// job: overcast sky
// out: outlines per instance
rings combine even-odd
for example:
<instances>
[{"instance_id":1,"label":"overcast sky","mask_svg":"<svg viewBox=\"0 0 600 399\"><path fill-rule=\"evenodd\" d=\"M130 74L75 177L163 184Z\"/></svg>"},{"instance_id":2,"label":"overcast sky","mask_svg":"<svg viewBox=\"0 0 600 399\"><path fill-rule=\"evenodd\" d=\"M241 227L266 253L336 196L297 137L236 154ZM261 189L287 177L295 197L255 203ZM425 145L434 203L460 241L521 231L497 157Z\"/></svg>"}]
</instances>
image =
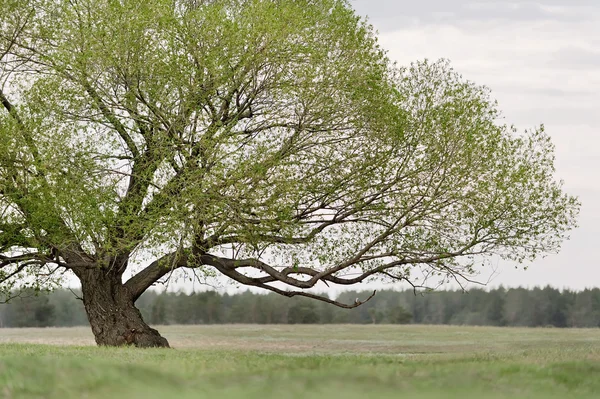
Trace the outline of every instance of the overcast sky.
<instances>
[{"instance_id":1,"label":"overcast sky","mask_svg":"<svg viewBox=\"0 0 600 399\"><path fill-rule=\"evenodd\" d=\"M557 177L564 180L566 191L580 197L582 205L578 229L572 232L570 241L565 243L561 253L532 263L527 271L515 270L512 264L499 264L490 285L522 286L550 285L560 288L581 289L600 285L600 0L480 1L455 0L350 0L358 13L369 18L370 23L379 31L380 42L389 52L389 57L404 66L418 59L449 59L455 69L468 79L491 88L508 122L524 129L544 123L556 146ZM482 274L481 279L487 280L490 271Z\"/></svg>"}]
</instances>

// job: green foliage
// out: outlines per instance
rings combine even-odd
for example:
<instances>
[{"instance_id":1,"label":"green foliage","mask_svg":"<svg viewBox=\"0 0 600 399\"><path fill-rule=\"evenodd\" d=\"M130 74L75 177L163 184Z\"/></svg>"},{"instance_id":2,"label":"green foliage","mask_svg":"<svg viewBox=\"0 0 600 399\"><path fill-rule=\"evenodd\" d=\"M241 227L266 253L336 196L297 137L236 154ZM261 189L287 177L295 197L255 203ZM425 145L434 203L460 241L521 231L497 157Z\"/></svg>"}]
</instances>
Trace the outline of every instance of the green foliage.
<instances>
[{"instance_id":1,"label":"green foliage","mask_svg":"<svg viewBox=\"0 0 600 399\"><path fill-rule=\"evenodd\" d=\"M159 279L178 267L198 269L198 274L220 272L240 283L290 295L303 295L320 281L349 285L373 279L407 280L418 286L424 277L439 280L473 276L491 254L517 262L531 261L544 254L556 252L575 224L580 204L554 180L553 147L542 126L521 133L499 122L501 114L488 90L462 78L446 61L415 63L406 68L396 68L380 48L372 28L354 14L347 0L227 0L205 1L175 0L4 0L0 6L0 77L4 81L0 119L0 278L6 293L25 281L39 287L60 283L55 273L68 268L80 278L91 270L113 276L119 285L127 267L148 266L124 284L134 299ZM370 319L403 318L376 310ZM156 320L166 316L160 305L148 314ZM271 283L280 281L295 292L282 291ZM205 313L191 318L219 321ZM172 316L181 322L191 311ZM212 308L211 301L193 307Z\"/></svg>"}]
</instances>

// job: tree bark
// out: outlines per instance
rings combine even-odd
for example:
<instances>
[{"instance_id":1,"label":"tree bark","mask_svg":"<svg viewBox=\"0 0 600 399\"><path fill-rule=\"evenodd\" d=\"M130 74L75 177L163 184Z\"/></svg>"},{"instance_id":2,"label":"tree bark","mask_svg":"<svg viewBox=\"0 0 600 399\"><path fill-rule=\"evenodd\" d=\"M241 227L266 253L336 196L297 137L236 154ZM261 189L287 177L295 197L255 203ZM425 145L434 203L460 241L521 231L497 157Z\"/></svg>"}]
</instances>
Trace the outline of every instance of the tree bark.
<instances>
[{"instance_id":1,"label":"tree bark","mask_svg":"<svg viewBox=\"0 0 600 399\"><path fill-rule=\"evenodd\" d=\"M158 331L150 327L145 323L139 310L135 307L133 295L122 283L119 275L110 272L99 268L77 273L82 285L83 300L88 319L90 323L97 345L114 346L134 345L138 347L169 347L168 341L160 335Z\"/></svg>"}]
</instances>

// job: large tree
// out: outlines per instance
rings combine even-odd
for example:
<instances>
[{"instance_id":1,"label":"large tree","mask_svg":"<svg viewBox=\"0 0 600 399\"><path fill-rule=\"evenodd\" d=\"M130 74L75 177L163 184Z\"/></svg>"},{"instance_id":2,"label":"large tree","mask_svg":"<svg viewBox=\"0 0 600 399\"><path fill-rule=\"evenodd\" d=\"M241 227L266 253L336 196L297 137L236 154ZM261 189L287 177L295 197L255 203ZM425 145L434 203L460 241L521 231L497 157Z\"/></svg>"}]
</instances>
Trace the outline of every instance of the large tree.
<instances>
[{"instance_id":1,"label":"large tree","mask_svg":"<svg viewBox=\"0 0 600 399\"><path fill-rule=\"evenodd\" d=\"M134 304L143 292L178 269L220 273L241 284L270 290L288 296L306 296L346 307L358 306L360 302L346 304L306 291L319 283L350 285L376 279L419 284L418 275L469 279L491 255L522 262L556 250L574 224L579 205L553 178L553 146L541 127L522 133L502 124L498 108L486 89L463 79L444 62L421 62L404 69L389 63L370 26L356 16L345 0L1 0L0 13L0 278L5 289L53 284L68 270L81 281L84 305L98 345L169 346L166 340L144 322Z\"/></svg>"}]
</instances>

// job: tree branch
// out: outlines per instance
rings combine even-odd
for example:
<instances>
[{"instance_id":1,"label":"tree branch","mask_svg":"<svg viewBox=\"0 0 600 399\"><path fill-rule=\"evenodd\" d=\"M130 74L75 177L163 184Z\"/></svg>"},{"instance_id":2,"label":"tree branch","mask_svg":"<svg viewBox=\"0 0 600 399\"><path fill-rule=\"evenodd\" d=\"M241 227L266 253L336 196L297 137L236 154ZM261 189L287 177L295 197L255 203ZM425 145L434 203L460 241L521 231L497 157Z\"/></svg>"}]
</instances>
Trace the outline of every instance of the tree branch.
<instances>
[{"instance_id":1,"label":"tree branch","mask_svg":"<svg viewBox=\"0 0 600 399\"><path fill-rule=\"evenodd\" d=\"M112 125L124 142L134 158L138 158L140 155L139 151L135 143L131 137L127 132L126 128L111 110L107 106L102 100L100 96L87 80L83 80L82 84L85 90L90 96L102 114Z\"/></svg>"},{"instance_id":2,"label":"tree branch","mask_svg":"<svg viewBox=\"0 0 600 399\"><path fill-rule=\"evenodd\" d=\"M20 130L22 135L25 140L26 144L30 150L34 160L39 167L41 160L40 155L33 139L27 130L25 125L23 121L18 112L14 106L8 99L0 87L0 101L9 114L15 121ZM38 167L37 173L41 173Z\"/></svg>"},{"instance_id":3,"label":"tree branch","mask_svg":"<svg viewBox=\"0 0 600 399\"><path fill-rule=\"evenodd\" d=\"M178 268L187 266L189 262L189 257L185 252L177 251L170 254L168 254L156 260L132 277L124 284L131 294L134 300L137 300L148 288L154 284L161 278L167 274Z\"/></svg>"},{"instance_id":4,"label":"tree branch","mask_svg":"<svg viewBox=\"0 0 600 399\"><path fill-rule=\"evenodd\" d=\"M9 112L10 116L15 120L25 142L31 153L36 168L35 175L41 179L41 184L47 186L46 175L44 172L43 161L34 139L25 124L23 120L14 106L0 88L0 101L5 109ZM85 252L76 239L75 235L61 216L56 211L53 215L58 224L58 227L65 236L69 237L71 242L76 243L78 254L85 254ZM29 214L29 206L23 202L12 198L15 204L25 216L27 218ZM41 203L45 202L38 198L34 203ZM53 226L49 230L50 232L57 227ZM33 196L33 193L29 193L29 196ZM49 208L46 212L52 212Z\"/></svg>"},{"instance_id":5,"label":"tree branch","mask_svg":"<svg viewBox=\"0 0 600 399\"><path fill-rule=\"evenodd\" d=\"M302 291L288 291L282 290L264 283L256 279L244 275L236 271L235 268L228 267L227 264L232 260L209 255L203 255L200 263L214 267L223 274L245 285L263 288L287 297L302 296L326 302L342 308L351 309L357 307L371 299L375 295L376 291L364 301L358 301L353 304L345 304L320 295L318 295Z\"/></svg>"}]
</instances>

